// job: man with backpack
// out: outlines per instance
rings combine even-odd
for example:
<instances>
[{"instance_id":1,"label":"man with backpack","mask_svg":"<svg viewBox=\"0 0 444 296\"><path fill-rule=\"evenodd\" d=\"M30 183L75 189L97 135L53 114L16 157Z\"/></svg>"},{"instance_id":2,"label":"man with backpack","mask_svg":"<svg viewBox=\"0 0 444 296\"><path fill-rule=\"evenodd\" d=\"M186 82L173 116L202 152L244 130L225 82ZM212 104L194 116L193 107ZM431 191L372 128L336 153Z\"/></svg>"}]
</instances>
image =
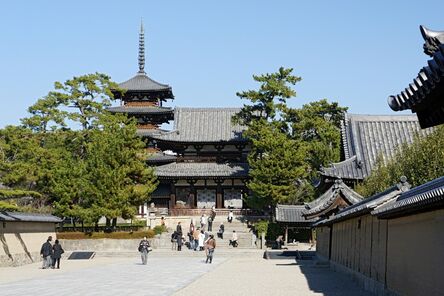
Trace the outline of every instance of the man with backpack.
<instances>
[{"instance_id":1,"label":"man with backpack","mask_svg":"<svg viewBox=\"0 0 444 296\"><path fill-rule=\"evenodd\" d=\"M141 254L142 264L145 265L147 264L147 260L148 254L151 250L151 247L149 242L146 237L144 237L139 244L138 250Z\"/></svg>"}]
</instances>

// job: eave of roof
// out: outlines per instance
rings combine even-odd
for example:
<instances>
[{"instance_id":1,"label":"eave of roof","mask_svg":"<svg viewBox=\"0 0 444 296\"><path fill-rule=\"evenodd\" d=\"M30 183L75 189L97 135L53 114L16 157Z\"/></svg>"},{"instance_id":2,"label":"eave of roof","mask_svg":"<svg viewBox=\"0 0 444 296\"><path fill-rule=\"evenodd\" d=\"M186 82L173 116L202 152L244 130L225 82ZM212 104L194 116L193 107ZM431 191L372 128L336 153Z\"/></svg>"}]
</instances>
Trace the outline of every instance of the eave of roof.
<instances>
[{"instance_id":1,"label":"eave of roof","mask_svg":"<svg viewBox=\"0 0 444 296\"><path fill-rule=\"evenodd\" d=\"M230 164L224 163L210 163L188 162L182 162L176 163L177 162L159 166L154 168L155 172L159 179L171 179L182 178L186 179L199 178L238 178L248 178L248 164L244 163L234 163Z\"/></svg>"},{"instance_id":2,"label":"eave of roof","mask_svg":"<svg viewBox=\"0 0 444 296\"><path fill-rule=\"evenodd\" d=\"M0 221L19 222L33 222L54 223L59 223L63 220L55 216L47 214L32 213L24 212L16 212L0 211Z\"/></svg>"},{"instance_id":3,"label":"eave of roof","mask_svg":"<svg viewBox=\"0 0 444 296\"><path fill-rule=\"evenodd\" d=\"M444 176L443 176L414 188L401 194L398 198L372 211L372 215L375 215L379 218L392 218L409 214L437 209L444 208Z\"/></svg>"},{"instance_id":4,"label":"eave of roof","mask_svg":"<svg viewBox=\"0 0 444 296\"><path fill-rule=\"evenodd\" d=\"M351 205L359 202L364 198L357 193L340 180L337 180L332 186L317 199L305 205L305 209L302 214L307 218L311 218L320 214L331 207L334 203L338 197L344 199L347 203Z\"/></svg>"},{"instance_id":5,"label":"eave of roof","mask_svg":"<svg viewBox=\"0 0 444 296\"><path fill-rule=\"evenodd\" d=\"M284 205L278 204L275 209L276 213L276 220L277 222L288 223L296 223L307 224L311 225L317 219L307 219L303 216L303 212L306 206L302 205Z\"/></svg>"},{"instance_id":6,"label":"eave of roof","mask_svg":"<svg viewBox=\"0 0 444 296\"><path fill-rule=\"evenodd\" d=\"M143 91L148 92L155 91L153 92L160 91L171 91L171 87L170 86L166 84L162 84L154 80L149 77L144 73L142 73L138 72L136 75L126 81L123 82L119 84L119 87L127 91Z\"/></svg>"},{"instance_id":7,"label":"eave of roof","mask_svg":"<svg viewBox=\"0 0 444 296\"><path fill-rule=\"evenodd\" d=\"M171 114L175 111L173 109L168 107L148 106L117 106L115 107L111 107L107 108L107 111L114 113L138 114L142 115L147 114Z\"/></svg>"}]
</instances>

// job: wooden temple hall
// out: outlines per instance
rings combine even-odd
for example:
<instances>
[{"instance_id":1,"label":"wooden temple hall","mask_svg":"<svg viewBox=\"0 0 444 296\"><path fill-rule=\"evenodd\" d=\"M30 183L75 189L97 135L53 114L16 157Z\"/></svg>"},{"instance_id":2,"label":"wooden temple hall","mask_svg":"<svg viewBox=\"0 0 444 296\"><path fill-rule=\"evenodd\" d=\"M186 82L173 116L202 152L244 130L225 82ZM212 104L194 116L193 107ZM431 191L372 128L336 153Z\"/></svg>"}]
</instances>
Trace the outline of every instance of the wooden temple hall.
<instances>
[{"instance_id":1,"label":"wooden temple hall","mask_svg":"<svg viewBox=\"0 0 444 296\"><path fill-rule=\"evenodd\" d=\"M144 139L151 154L147 163L155 168L155 172L160 183L157 189L152 194L149 205L162 209L164 213L179 214L195 209L225 208L238 209L243 208L242 198L246 189L245 184L248 173L246 158L249 147L242 135L244 127L232 124L231 117L241 109L237 108L173 108L165 106L167 102L174 99L172 87L158 82L150 78L145 71L145 43L143 26L141 26L139 36L139 52L138 59L139 69L136 75L128 80L119 84L119 87L125 90L124 96L115 93L115 98L121 100L121 105L116 107L110 107L109 111L115 113L125 113L129 116L135 117L138 123L137 133ZM147 204L139 208L139 214L143 215L147 213ZM174 122L171 130L162 129L162 125Z\"/></svg>"}]
</instances>

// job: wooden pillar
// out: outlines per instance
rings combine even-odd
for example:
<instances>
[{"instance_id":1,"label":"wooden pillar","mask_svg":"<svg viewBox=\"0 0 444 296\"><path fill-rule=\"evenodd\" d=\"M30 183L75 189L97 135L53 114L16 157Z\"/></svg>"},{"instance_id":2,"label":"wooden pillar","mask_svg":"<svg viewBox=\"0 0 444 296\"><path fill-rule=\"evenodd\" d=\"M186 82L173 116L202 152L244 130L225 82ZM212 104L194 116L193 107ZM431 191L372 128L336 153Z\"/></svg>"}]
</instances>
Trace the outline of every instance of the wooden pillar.
<instances>
[{"instance_id":1,"label":"wooden pillar","mask_svg":"<svg viewBox=\"0 0 444 296\"><path fill-rule=\"evenodd\" d=\"M171 185L170 202L170 208L173 209L175 208L176 204L176 192L175 183L177 182L173 181L172 180L170 187Z\"/></svg>"},{"instance_id":2,"label":"wooden pillar","mask_svg":"<svg viewBox=\"0 0 444 296\"><path fill-rule=\"evenodd\" d=\"M216 208L223 208L223 193L221 184L217 184L216 193Z\"/></svg>"},{"instance_id":3,"label":"wooden pillar","mask_svg":"<svg viewBox=\"0 0 444 296\"><path fill-rule=\"evenodd\" d=\"M193 179L191 180L187 180L187 181L190 185L190 196L189 194L190 206L192 208L196 208L197 203L196 198L196 190L194 186L194 184L198 181Z\"/></svg>"},{"instance_id":4,"label":"wooden pillar","mask_svg":"<svg viewBox=\"0 0 444 296\"><path fill-rule=\"evenodd\" d=\"M288 245L289 240L288 239L288 224L285 228L285 245Z\"/></svg>"}]
</instances>

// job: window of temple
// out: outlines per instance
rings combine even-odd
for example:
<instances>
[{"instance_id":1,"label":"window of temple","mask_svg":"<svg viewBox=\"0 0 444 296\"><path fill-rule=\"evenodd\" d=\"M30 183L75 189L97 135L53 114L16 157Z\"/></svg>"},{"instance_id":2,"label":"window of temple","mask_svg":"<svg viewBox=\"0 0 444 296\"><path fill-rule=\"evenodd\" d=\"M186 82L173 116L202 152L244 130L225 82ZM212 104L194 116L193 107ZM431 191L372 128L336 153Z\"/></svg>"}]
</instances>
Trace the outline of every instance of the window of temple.
<instances>
[{"instance_id":1,"label":"window of temple","mask_svg":"<svg viewBox=\"0 0 444 296\"><path fill-rule=\"evenodd\" d=\"M243 205L241 189L224 189L224 207L227 208L241 209Z\"/></svg>"}]
</instances>

